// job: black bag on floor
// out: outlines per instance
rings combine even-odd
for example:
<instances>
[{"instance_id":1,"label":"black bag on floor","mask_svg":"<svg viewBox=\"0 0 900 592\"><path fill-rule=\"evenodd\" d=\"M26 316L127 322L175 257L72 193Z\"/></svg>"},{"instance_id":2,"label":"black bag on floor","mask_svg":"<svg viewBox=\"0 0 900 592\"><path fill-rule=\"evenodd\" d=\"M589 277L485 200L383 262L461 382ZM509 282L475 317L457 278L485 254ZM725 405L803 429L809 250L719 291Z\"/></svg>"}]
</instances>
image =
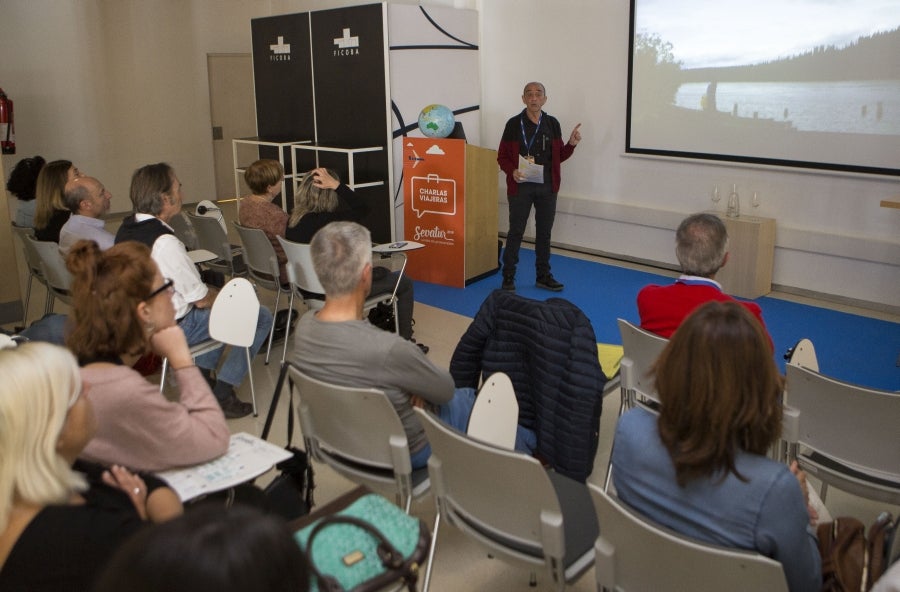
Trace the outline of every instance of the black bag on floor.
<instances>
[{"instance_id":1,"label":"black bag on floor","mask_svg":"<svg viewBox=\"0 0 900 592\"><path fill-rule=\"evenodd\" d=\"M290 329L293 329L297 322L300 316L296 310L292 309L282 309L277 311L274 318L274 333L273 342L279 341L285 337L288 332L288 314L290 310L291 319Z\"/></svg>"},{"instance_id":2,"label":"black bag on floor","mask_svg":"<svg viewBox=\"0 0 900 592\"><path fill-rule=\"evenodd\" d=\"M394 310L393 305L381 302L369 311L368 320L374 326L386 331L394 332L396 328Z\"/></svg>"},{"instance_id":3,"label":"black bag on floor","mask_svg":"<svg viewBox=\"0 0 900 592\"><path fill-rule=\"evenodd\" d=\"M293 396L293 384L290 384L288 390L289 394L287 428L287 442L286 449L292 453L292 457L277 464L275 468L281 472L264 490L269 502L270 510L290 521L308 514L313 506L314 472L307 452L292 446L294 423ZM283 364L276 386L271 405L261 437L267 439L268 434L287 371L287 364Z\"/></svg>"}]
</instances>

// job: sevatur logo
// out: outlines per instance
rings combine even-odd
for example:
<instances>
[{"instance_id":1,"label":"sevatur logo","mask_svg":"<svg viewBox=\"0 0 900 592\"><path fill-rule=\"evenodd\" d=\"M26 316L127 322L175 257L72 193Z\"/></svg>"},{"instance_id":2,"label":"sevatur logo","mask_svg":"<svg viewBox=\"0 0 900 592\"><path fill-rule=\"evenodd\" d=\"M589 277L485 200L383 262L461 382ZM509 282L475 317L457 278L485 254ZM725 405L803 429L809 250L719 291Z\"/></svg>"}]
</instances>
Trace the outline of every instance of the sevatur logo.
<instances>
[{"instance_id":1,"label":"sevatur logo","mask_svg":"<svg viewBox=\"0 0 900 592\"><path fill-rule=\"evenodd\" d=\"M291 57L291 45L288 43L284 43L284 36L277 36L277 43L269 45L271 53L269 57L270 61L290 61Z\"/></svg>"},{"instance_id":2,"label":"sevatur logo","mask_svg":"<svg viewBox=\"0 0 900 592\"><path fill-rule=\"evenodd\" d=\"M355 55L359 55L359 49L360 43L359 36L351 36L349 27L347 28L343 28L341 37L334 38L334 44L336 47L333 51L333 56L338 57Z\"/></svg>"}]
</instances>

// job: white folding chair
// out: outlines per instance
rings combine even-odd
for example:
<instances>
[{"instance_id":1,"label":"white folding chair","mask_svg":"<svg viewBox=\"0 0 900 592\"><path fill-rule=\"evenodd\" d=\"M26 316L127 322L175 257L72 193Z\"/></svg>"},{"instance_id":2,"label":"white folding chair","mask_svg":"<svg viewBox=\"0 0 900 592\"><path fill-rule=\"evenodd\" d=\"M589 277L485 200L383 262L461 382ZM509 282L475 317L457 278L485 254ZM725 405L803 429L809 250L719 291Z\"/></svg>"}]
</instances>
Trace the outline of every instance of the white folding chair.
<instances>
[{"instance_id":1,"label":"white folding chair","mask_svg":"<svg viewBox=\"0 0 900 592\"><path fill-rule=\"evenodd\" d=\"M34 236L26 235L23 239L30 243L40 262L41 271L48 289L48 301L45 312L51 311L57 298L68 304L72 304L70 291L72 282L72 278L60 253L58 244L50 241L38 241Z\"/></svg>"},{"instance_id":2,"label":"white folding chair","mask_svg":"<svg viewBox=\"0 0 900 592\"><path fill-rule=\"evenodd\" d=\"M807 368L816 372L820 370L815 349L810 339L802 339L792 348L787 356L787 363Z\"/></svg>"},{"instance_id":3,"label":"white folding chair","mask_svg":"<svg viewBox=\"0 0 900 592\"><path fill-rule=\"evenodd\" d=\"M33 228L27 227L22 227L12 222L11 225L13 233L19 238L23 248L23 254L29 274L28 282L26 288L26 292L23 316L23 325L27 325L27 316L33 281L36 279L47 288L47 295L45 307L45 314L50 311L47 307L51 304L50 290L41 268L40 258L36 250L27 238L35 236Z\"/></svg>"},{"instance_id":4,"label":"white folding chair","mask_svg":"<svg viewBox=\"0 0 900 592\"><path fill-rule=\"evenodd\" d=\"M496 372L485 380L476 398L469 420L467 431L468 435L486 443L510 450L514 449L518 422L519 406L511 380L504 372Z\"/></svg>"},{"instance_id":5,"label":"white folding chair","mask_svg":"<svg viewBox=\"0 0 900 592\"><path fill-rule=\"evenodd\" d=\"M828 377L807 368L788 363L786 367L786 400L783 436L788 448L788 460L797 459L804 470L821 481L820 497L825 500L828 484L858 496L894 505L900 504L900 439L896 436L900 421L900 393L860 386Z\"/></svg>"},{"instance_id":6,"label":"white folding chair","mask_svg":"<svg viewBox=\"0 0 900 592\"><path fill-rule=\"evenodd\" d=\"M589 484L589 489L595 505L601 531L595 545L595 569L598 591L637 592L660 590L690 590L694 592L754 592L764 590L768 592L787 592L788 588L782 564L755 552L720 547L693 540L651 523L624 506L615 498L594 484Z\"/></svg>"},{"instance_id":7,"label":"white folding chair","mask_svg":"<svg viewBox=\"0 0 900 592\"><path fill-rule=\"evenodd\" d=\"M299 395L298 413L307 450L319 461L327 464L348 479L388 494L395 494L399 504L408 513L413 499L426 494L430 486L426 468L413 470L405 430L393 405L382 391L371 388L358 388L335 385L308 376L290 362L286 362L291 383Z\"/></svg>"},{"instance_id":8,"label":"white folding chair","mask_svg":"<svg viewBox=\"0 0 900 592\"><path fill-rule=\"evenodd\" d=\"M623 346L623 357L620 363L620 377L621 399L619 411L620 416L629 408L639 405L655 412L659 404L659 398L649 372L659 355L668 343L666 339L636 326L628 321L621 318L617 320ZM612 454L610 454L603 490L608 490L611 478Z\"/></svg>"},{"instance_id":9,"label":"white folding chair","mask_svg":"<svg viewBox=\"0 0 900 592\"><path fill-rule=\"evenodd\" d=\"M282 292L290 293L290 289L283 288L276 254L271 242L263 230L243 226L236 222L232 222L238 233L243 247L244 259L249 277L258 284L275 292L273 316L277 315L280 296ZM265 362L268 365L275 329L275 323L273 322L268 341ZM288 333L287 329L284 337L287 341Z\"/></svg>"},{"instance_id":10,"label":"white folding chair","mask_svg":"<svg viewBox=\"0 0 900 592\"><path fill-rule=\"evenodd\" d=\"M246 267L243 261L243 251L239 246L230 244L223 223L216 218L183 212L196 232L198 248L210 251L216 255L218 259L203 263L208 267L219 270L234 277L247 275Z\"/></svg>"},{"instance_id":11,"label":"white folding chair","mask_svg":"<svg viewBox=\"0 0 900 592\"><path fill-rule=\"evenodd\" d=\"M168 225L172 228L176 236L185 246L188 251L196 250L197 246L197 238L196 233L184 212L179 212L168 221Z\"/></svg>"},{"instance_id":12,"label":"white folding chair","mask_svg":"<svg viewBox=\"0 0 900 592\"><path fill-rule=\"evenodd\" d=\"M432 450L428 468L438 511L432 533L432 546L422 590L427 592L430 583L440 523L444 520L455 526L470 539L497 557L535 569L544 568L556 590L564 590L566 585L575 581L593 565L593 546L598 534L596 516L586 485L551 470L545 470L538 460L525 454L484 443L455 430L418 407L415 411L422 422Z\"/></svg>"},{"instance_id":13,"label":"white folding chair","mask_svg":"<svg viewBox=\"0 0 900 592\"><path fill-rule=\"evenodd\" d=\"M190 348L193 359L227 345L244 348L246 353L254 416L258 414L250 351L255 335L259 312L259 301L253 286L249 281L243 278L234 278L226 284L218 294L210 312L209 329L210 339L195 345ZM164 358L161 373L160 391L163 387L167 368L167 359Z\"/></svg>"}]
</instances>

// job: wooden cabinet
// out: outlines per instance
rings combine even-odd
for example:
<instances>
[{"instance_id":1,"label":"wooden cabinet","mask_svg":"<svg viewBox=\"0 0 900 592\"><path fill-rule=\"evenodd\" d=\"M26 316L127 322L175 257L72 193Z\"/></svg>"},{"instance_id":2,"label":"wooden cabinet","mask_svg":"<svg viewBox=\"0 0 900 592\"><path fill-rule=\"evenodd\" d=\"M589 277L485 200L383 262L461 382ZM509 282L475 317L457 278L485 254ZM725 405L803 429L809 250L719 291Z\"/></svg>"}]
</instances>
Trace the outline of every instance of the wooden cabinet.
<instances>
[{"instance_id":1,"label":"wooden cabinet","mask_svg":"<svg viewBox=\"0 0 900 592\"><path fill-rule=\"evenodd\" d=\"M775 237L775 219L750 216L742 216L735 218L720 216L726 226L729 237L729 258L727 264L716 274L716 280L721 283L724 291L733 296L752 299L768 294L771 290Z\"/></svg>"}]
</instances>

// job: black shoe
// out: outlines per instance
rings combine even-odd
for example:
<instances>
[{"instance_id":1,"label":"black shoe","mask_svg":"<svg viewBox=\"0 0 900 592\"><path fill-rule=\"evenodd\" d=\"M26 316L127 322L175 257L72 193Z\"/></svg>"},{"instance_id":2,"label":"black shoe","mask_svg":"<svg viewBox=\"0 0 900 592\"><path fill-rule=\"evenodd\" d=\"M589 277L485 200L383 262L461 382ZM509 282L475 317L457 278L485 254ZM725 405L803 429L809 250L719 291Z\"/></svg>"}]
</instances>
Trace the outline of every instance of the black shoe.
<instances>
[{"instance_id":1,"label":"black shoe","mask_svg":"<svg viewBox=\"0 0 900 592\"><path fill-rule=\"evenodd\" d=\"M562 291L565 285L555 280L552 275L546 275L548 276L539 277L536 282L536 286L540 288L556 292Z\"/></svg>"},{"instance_id":2,"label":"black shoe","mask_svg":"<svg viewBox=\"0 0 900 592\"><path fill-rule=\"evenodd\" d=\"M253 407L251 403L246 403L239 400L236 396L233 395L223 401L219 401L226 419L234 419L244 417L252 413Z\"/></svg>"},{"instance_id":3,"label":"black shoe","mask_svg":"<svg viewBox=\"0 0 900 592\"><path fill-rule=\"evenodd\" d=\"M509 291L515 291L516 287L514 277L504 277L502 282L501 289Z\"/></svg>"},{"instance_id":4,"label":"black shoe","mask_svg":"<svg viewBox=\"0 0 900 592\"><path fill-rule=\"evenodd\" d=\"M421 351L424 355L428 353L430 349L427 345L420 343L415 340L415 338L410 338L410 342L414 343Z\"/></svg>"}]
</instances>

